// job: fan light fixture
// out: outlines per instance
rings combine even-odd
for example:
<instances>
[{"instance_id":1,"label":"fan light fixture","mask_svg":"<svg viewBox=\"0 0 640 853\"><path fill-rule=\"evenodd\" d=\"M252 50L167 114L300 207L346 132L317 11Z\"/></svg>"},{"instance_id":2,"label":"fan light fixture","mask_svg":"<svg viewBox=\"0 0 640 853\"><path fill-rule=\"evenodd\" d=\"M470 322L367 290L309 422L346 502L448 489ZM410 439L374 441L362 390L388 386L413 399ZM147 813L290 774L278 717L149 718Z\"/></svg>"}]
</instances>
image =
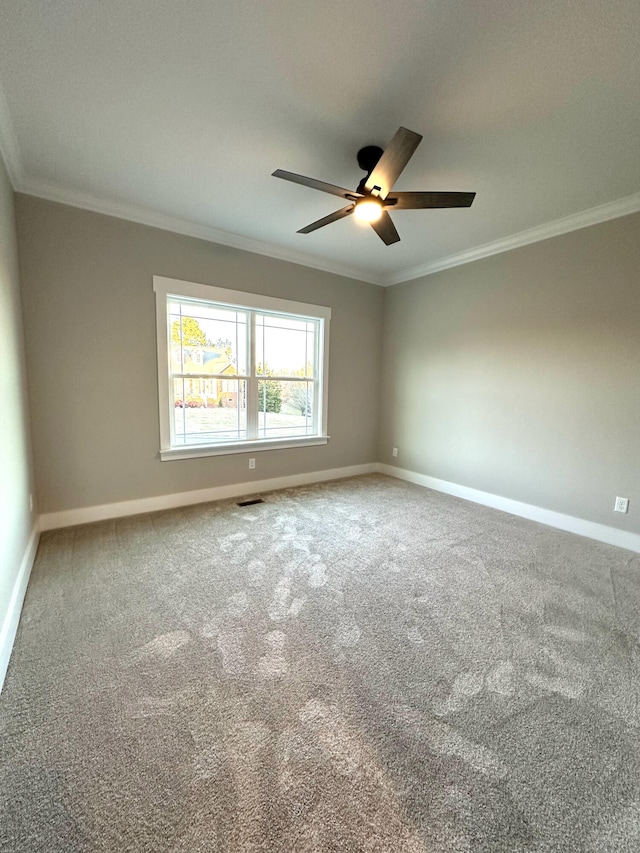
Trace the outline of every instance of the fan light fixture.
<instances>
[{"instance_id":1,"label":"fan light fixture","mask_svg":"<svg viewBox=\"0 0 640 853\"><path fill-rule=\"evenodd\" d=\"M399 210L470 207L475 197L475 192L445 192L411 191L401 192L393 191L393 186L412 156L423 136L401 126L385 149L369 145L359 150L357 157L359 167L368 173L361 180L355 191L280 169L273 172L273 176L340 197L349 203L345 206L300 229L297 233L308 234L353 214L362 222L369 223L379 238L388 246L398 242L400 238L388 210Z\"/></svg>"},{"instance_id":2,"label":"fan light fixture","mask_svg":"<svg viewBox=\"0 0 640 853\"><path fill-rule=\"evenodd\" d=\"M373 200L369 198L356 203L354 214L356 218L364 222L375 222L382 216L382 206L380 202Z\"/></svg>"}]
</instances>

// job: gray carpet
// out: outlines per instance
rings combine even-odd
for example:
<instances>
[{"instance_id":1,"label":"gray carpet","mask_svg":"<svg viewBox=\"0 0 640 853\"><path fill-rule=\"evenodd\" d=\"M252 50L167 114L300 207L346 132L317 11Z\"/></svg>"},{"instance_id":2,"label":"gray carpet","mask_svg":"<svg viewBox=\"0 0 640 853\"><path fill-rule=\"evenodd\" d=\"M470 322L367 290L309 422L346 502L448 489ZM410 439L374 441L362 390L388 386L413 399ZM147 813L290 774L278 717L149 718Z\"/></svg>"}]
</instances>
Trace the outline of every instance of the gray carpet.
<instances>
[{"instance_id":1,"label":"gray carpet","mask_svg":"<svg viewBox=\"0 0 640 853\"><path fill-rule=\"evenodd\" d=\"M301 851L407 851L599 851L640 851L640 764L638 654L640 619L640 557L386 477L371 476L268 494L265 503L242 509L227 501L60 530L43 535L0 705L2 744L0 846L1 851Z\"/></svg>"}]
</instances>

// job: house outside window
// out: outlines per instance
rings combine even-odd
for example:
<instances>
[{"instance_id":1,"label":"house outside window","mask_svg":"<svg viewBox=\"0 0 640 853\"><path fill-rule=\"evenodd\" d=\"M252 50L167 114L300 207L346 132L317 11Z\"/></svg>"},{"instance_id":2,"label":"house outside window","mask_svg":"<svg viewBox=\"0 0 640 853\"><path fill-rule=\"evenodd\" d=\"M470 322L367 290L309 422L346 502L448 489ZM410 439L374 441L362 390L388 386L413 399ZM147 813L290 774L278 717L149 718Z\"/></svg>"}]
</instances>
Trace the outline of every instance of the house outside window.
<instances>
[{"instance_id":1,"label":"house outside window","mask_svg":"<svg viewBox=\"0 0 640 853\"><path fill-rule=\"evenodd\" d=\"M327 379L330 308L154 276L156 298L160 432L161 438L160 457L165 460L327 443Z\"/></svg>"}]
</instances>

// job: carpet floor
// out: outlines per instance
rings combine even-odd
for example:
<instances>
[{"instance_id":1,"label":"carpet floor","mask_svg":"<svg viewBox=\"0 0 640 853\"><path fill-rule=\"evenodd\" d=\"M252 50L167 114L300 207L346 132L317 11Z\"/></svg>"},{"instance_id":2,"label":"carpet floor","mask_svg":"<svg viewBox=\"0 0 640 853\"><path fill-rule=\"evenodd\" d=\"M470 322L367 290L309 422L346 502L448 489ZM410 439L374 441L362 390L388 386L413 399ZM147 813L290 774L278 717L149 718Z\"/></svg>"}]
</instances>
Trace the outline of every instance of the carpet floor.
<instances>
[{"instance_id":1,"label":"carpet floor","mask_svg":"<svg viewBox=\"0 0 640 853\"><path fill-rule=\"evenodd\" d=\"M475 851L621 853L640 850L640 716L639 712L640 556L386 477L375 475L265 494L265 503L241 508L230 500L43 533L0 705L0 851L151 851L275 851L285 853Z\"/></svg>"}]
</instances>

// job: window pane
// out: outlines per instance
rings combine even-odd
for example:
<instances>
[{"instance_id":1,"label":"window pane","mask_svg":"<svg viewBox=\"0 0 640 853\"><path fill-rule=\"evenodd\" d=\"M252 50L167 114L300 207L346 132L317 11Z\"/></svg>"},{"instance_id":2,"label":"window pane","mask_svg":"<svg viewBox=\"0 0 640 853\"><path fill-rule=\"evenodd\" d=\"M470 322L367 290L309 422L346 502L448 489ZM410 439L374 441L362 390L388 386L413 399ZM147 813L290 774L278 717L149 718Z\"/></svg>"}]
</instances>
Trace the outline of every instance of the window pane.
<instances>
[{"instance_id":1,"label":"window pane","mask_svg":"<svg viewBox=\"0 0 640 853\"><path fill-rule=\"evenodd\" d=\"M173 378L174 436L175 445L188 445L246 439L246 381L234 379Z\"/></svg>"},{"instance_id":2,"label":"window pane","mask_svg":"<svg viewBox=\"0 0 640 853\"><path fill-rule=\"evenodd\" d=\"M169 317L171 369L173 372L211 374L219 373L246 375L247 329L247 318L244 312L198 304L181 302L171 300Z\"/></svg>"},{"instance_id":3,"label":"window pane","mask_svg":"<svg viewBox=\"0 0 640 853\"><path fill-rule=\"evenodd\" d=\"M310 435L315 434L313 406L314 383L303 381L288 381L258 380L258 437L262 438Z\"/></svg>"},{"instance_id":4,"label":"window pane","mask_svg":"<svg viewBox=\"0 0 640 853\"><path fill-rule=\"evenodd\" d=\"M260 375L267 375L312 377L314 373L316 322L302 319L292 319L277 315L268 315L256 314L256 372Z\"/></svg>"}]
</instances>

